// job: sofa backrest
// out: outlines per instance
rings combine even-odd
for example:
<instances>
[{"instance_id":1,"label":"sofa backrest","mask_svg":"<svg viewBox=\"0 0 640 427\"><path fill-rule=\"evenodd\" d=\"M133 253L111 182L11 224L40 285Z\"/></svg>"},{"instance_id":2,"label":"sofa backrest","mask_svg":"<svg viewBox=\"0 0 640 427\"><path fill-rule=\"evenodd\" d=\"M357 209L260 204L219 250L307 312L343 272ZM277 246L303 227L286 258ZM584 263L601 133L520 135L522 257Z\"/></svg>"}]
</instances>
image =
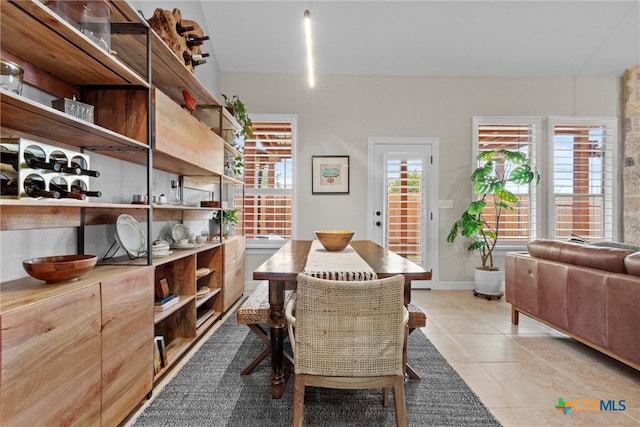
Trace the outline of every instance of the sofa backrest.
<instances>
[{"instance_id":1,"label":"sofa backrest","mask_svg":"<svg viewBox=\"0 0 640 427\"><path fill-rule=\"evenodd\" d=\"M607 247L603 247L560 241L544 239L538 239L528 243L527 247L530 255L534 257L557 261L569 264L587 267L618 273L627 273L629 269L625 265L625 260L627 256L637 253L632 250ZM633 275L640 275L640 256L636 262L635 257L629 263L633 272L639 270Z\"/></svg>"},{"instance_id":2,"label":"sofa backrest","mask_svg":"<svg viewBox=\"0 0 640 427\"><path fill-rule=\"evenodd\" d=\"M625 259L625 266L628 274L636 276L640 276L640 252L636 252L627 256Z\"/></svg>"}]
</instances>

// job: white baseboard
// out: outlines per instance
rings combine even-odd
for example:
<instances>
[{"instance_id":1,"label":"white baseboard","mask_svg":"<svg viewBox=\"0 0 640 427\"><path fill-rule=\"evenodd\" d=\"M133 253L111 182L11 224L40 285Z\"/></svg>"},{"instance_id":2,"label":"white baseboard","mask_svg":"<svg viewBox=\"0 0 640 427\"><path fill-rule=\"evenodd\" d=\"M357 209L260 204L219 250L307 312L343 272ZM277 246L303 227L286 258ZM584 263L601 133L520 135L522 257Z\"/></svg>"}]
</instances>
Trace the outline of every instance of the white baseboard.
<instances>
[{"instance_id":1,"label":"white baseboard","mask_svg":"<svg viewBox=\"0 0 640 427\"><path fill-rule=\"evenodd\" d=\"M424 282L427 286L433 290L474 290L475 285L473 281L465 282L433 281ZM412 289L424 289L425 287L421 286L419 287L412 287Z\"/></svg>"}]
</instances>

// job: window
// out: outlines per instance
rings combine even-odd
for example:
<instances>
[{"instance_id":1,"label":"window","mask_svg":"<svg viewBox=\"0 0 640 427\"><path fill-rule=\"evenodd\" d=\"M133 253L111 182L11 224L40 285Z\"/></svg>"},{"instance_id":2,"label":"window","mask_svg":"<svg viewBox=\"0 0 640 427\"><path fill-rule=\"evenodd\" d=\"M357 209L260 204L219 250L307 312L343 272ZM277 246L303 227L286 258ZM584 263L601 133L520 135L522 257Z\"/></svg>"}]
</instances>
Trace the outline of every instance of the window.
<instances>
[{"instance_id":1,"label":"window","mask_svg":"<svg viewBox=\"0 0 640 427\"><path fill-rule=\"evenodd\" d=\"M386 174L387 186L387 245L390 250L422 266L425 244L423 231L424 203L423 180L423 159L410 157L406 155L398 158L391 158L387 160Z\"/></svg>"},{"instance_id":2,"label":"window","mask_svg":"<svg viewBox=\"0 0 640 427\"><path fill-rule=\"evenodd\" d=\"M295 138L295 118L289 117L285 120L262 120L256 116L252 125L253 136L245 138L244 147L245 160L244 173L245 188L244 215L245 235L248 240L286 240L290 238L292 233L293 157L292 152L293 142Z\"/></svg>"},{"instance_id":3,"label":"window","mask_svg":"<svg viewBox=\"0 0 640 427\"><path fill-rule=\"evenodd\" d=\"M591 118L549 117L546 143L540 143L541 136L539 132L541 122L540 118L512 117L473 117L474 148L474 162L478 151L502 148L517 149L527 153L533 165L539 169L542 179L540 187L532 186L510 188L520 199L520 205L515 211L503 216L500 226L501 234L499 245L507 248L521 245L537 237L546 237L551 239L568 240L573 233L589 241L617 240L619 232L616 221L618 196L615 184L619 172L617 164L617 120L613 118ZM546 191L549 202L544 216L540 214L541 210L539 192ZM549 159L544 163L536 159Z\"/></svg>"},{"instance_id":4,"label":"window","mask_svg":"<svg viewBox=\"0 0 640 427\"><path fill-rule=\"evenodd\" d=\"M552 239L569 239L573 233L590 241L614 240L616 233L614 229L615 208L614 185L616 173L616 137L617 120L611 119L549 118L549 137L552 151L548 181L554 186L551 193L550 214Z\"/></svg>"},{"instance_id":5,"label":"window","mask_svg":"<svg viewBox=\"0 0 640 427\"><path fill-rule=\"evenodd\" d=\"M474 168L478 166L476 157L479 152L500 149L517 150L522 152L530 159L532 166L536 166L539 132L541 124L540 118L532 117L473 117L473 124L474 143L473 164ZM529 185L513 185L508 189L519 198L518 206L512 211L503 211L499 225L500 235L497 246L520 246L537 237L538 233L538 187L533 183ZM488 215L486 220L496 229L495 219Z\"/></svg>"}]
</instances>

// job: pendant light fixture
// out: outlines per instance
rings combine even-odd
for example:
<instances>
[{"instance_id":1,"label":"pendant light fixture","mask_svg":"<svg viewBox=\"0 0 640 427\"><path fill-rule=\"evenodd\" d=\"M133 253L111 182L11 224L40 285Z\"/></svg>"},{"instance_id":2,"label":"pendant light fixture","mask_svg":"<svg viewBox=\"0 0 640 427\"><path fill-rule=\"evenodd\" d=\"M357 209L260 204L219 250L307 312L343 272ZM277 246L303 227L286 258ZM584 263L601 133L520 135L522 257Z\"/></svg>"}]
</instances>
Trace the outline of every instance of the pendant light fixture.
<instances>
[{"instance_id":1,"label":"pendant light fixture","mask_svg":"<svg viewBox=\"0 0 640 427\"><path fill-rule=\"evenodd\" d=\"M308 77L308 82L310 87L312 88L315 86L314 65L314 60L313 45L311 23L311 19L310 15L309 10L305 10L304 15L305 45L306 43L306 57Z\"/></svg>"}]
</instances>

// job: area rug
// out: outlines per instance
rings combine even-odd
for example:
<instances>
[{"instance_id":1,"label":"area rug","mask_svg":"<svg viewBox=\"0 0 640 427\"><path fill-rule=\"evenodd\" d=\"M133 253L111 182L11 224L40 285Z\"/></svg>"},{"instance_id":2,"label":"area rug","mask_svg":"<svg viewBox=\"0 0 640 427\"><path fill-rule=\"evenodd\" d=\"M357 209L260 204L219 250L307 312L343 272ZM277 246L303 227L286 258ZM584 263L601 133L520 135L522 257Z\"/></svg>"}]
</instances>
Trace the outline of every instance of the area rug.
<instances>
[{"instance_id":1,"label":"area rug","mask_svg":"<svg viewBox=\"0 0 640 427\"><path fill-rule=\"evenodd\" d=\"M249 377L239 374L263 348L262 342L244 325L238 325L233 314L204 344L144 410L132 424L136 427L160 427L164 426L189 427L219 426L250 427L290 426L292 414L293 374L285 367L285 390L282 399L272 400L270 389L270 366L268 357ZM416 331L409 336L407 357L410 364L421 376L421 380L406 380L407 412L410 426L500 426L500 424L455 371L421 332ZM392 405L384 408L380 390L338 390L307 387L305 396L304 425L333 427L342 426L395 426L395 413Z\"/></svg>"}]
</instances>

